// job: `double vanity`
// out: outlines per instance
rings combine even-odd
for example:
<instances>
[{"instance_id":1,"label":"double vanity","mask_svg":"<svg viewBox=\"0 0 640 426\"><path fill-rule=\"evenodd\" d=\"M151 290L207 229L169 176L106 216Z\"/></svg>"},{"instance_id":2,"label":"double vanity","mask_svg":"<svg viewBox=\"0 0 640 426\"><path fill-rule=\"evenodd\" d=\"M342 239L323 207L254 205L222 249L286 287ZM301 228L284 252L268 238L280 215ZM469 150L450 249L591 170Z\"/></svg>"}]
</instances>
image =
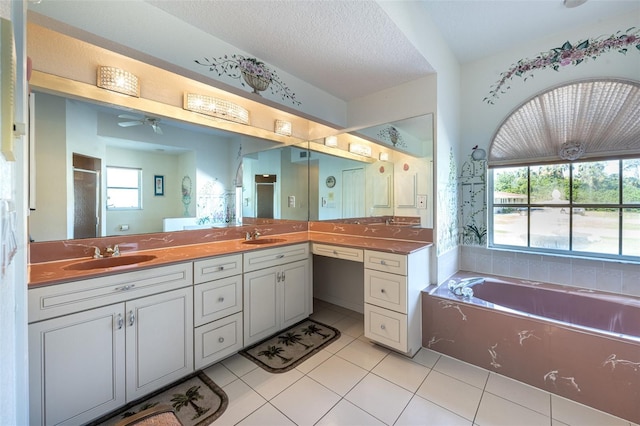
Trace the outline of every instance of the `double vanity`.
<instances>
[{"instance_id":1,"label":"double vanity","mask_svg":"<svg viewBox=\"0 0 640 426\"><path fill-rule=\"evenodd\" d=\"M364 278L364 282L336 276L332 285L337 299L348 299L348 293L364 294L365 337L411 357L421 346L420 290L429 285L429 243L306 231L271 235L248 241L237 239L138 251L123 251L119 258L100 259L103 265L88 257L30 264L29 310L30 416L34 424L78 424L88 422L200 369L204 368L308 317L312 312L314 288L321 294L322 280L314 281L314 262L335 262L337 272L345 261ZM129 264L128 257L139 263Z\"/></svg>"}]
</instances>

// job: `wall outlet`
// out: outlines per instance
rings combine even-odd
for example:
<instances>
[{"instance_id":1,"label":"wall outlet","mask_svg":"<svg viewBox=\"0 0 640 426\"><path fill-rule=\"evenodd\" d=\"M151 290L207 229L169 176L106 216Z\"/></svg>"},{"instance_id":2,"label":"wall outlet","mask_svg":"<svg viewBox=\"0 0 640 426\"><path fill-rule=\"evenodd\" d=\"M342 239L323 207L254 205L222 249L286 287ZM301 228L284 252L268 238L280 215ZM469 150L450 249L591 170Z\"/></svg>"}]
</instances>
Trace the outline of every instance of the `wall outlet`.
<instances>
[{"instance_id":1,"label":"wall outlet","mask_svg":"<svg viewBox=\"0 0 640 426\"><path fill-rule=\"evenodd\" d=\"M295 196L291 195L292 196L288 196L288 207L291 208L295 208Z\"/></svg>"},{"instance_id":2,"label":"wall outlet","mask_svg":"<svg viewBox=\"0 0 640 426\"><path fill-rule=\"evenodd\" d=\"M424 209L426 209L427 205L427 196L425 195L417 195L417 201L416 199L417 208Z\"/></svg>"}]
</instances>

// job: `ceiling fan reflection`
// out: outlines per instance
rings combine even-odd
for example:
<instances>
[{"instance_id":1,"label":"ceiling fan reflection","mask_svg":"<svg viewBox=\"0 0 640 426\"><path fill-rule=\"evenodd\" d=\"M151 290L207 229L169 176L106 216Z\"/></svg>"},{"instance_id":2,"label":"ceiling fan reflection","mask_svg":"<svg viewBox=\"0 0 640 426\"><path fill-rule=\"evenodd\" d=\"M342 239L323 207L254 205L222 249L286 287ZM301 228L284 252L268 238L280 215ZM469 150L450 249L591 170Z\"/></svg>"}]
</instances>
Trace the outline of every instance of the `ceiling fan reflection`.
<instances>
[{"instance_id":1,"label":"ceiling fan reflection","mask_svg":"<svg viewBox=\"0 0 640 426\"><path fill-rule=\"evenodd\" d=\"M125 115L119 115L118 118L127 119L131 121L127 121L119 122L118 125L122 127L128 127L142 125L149 125L153 130L157 134L163 135L162 130L159 125L160 119L150 117L146 116L141 117L130 115L123 114Z\"/></svg>"}]
</instances>

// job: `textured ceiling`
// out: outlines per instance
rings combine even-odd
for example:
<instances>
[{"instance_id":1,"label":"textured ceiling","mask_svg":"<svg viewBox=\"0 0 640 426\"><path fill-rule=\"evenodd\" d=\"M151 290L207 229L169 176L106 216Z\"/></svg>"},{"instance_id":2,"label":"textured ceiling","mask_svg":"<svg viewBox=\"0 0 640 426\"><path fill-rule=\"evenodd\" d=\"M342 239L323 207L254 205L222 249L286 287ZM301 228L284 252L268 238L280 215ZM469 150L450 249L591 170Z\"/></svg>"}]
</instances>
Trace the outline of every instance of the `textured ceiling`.
<instances>
[{"instance_id":1,"label":"textured ceiling","mask_svg":"<svg viewBox=\"0 0 640 426\"><path fill-rule=\"evenodd\" d=\"M565 8L562 0L427 0L420 2L430 15L460 63L471 62L526 43L532 40L563 32L568 29L580 27L622 14L634 14L640 21L640 0L589 0L583 5L573 8Z\"/></svg>"},{"instance_id":2,"label":"textured ceiling","mask_svg":"<svg viewBox=\"0 0 640 426\"><path fill-rule=\"evenodd\" d=\"M401 31L375 2L367 1L192 1L165 1L147 0L147 2L186 22L300 78L342 99L352 99L419 78L433 71L427 62L407 40Z\"/></svg>"},{"instance_id":3,"label":"textured ceiling","mask_svg":"<svg viewBox=\"0 0 640 426\"><path fill-rule=\"evenodd\" d=\"M173 59L178 67L192 61L194 50L205 53L213 38L250 54L340 99L347 101L413 80L433 72L428 62L406 38L403 31L414 32L414 28L399 28L379 5L390 0L258 0L41 0L28 3L30 11L148 55ZM528 41L626 13L637 14L640 20L640 0L590 0L581 7L566 9L559 0L424 0L417 3L427 11L460 62L465 63L517 46ZM417 2L397 0L396 4Z\"/></svg>"}]
</instances>

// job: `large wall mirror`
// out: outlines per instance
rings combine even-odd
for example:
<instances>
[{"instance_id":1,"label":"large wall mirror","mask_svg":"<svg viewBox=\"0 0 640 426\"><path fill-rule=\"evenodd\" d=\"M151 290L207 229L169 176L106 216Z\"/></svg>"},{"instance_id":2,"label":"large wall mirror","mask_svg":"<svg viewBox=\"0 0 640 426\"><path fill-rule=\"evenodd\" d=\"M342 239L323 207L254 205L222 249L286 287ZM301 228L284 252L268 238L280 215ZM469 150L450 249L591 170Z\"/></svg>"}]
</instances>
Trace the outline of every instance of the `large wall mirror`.
<instances>
[{"instance_id":1,"label":"large wall mirror","mask_svg":"<svg viewBox=\"0 0 640 426\"><path fill-rule=\"evenodd\" d=\"M34 242L120 235L127 235L239 225L251 218L361 222L366 218L412 218L406 225L432 227L432 171L433 117L426 115L360 130L356 133L337 135L338 146L326 146L326 139L303 141L292 138L289 144L165 118L157 119L143 111L135 111L67 97L60 93L42 92L34 90L32 103L34 140L35 182L29 226L30 237ZM381 146L373 157L351 152L359 140ZM401 219L392 225L405 226ZM122 171L125 179L117 179Z\"/></svg>"},{"instance_id":2,"label":"large wall mirror","mask_svg":"<svg viewBox=\"0 0 640 426\"><path fill-rule=\"evenodd\" d=\"M34 193L28 231L33 242L119 235L126 235L227 226L241 225L243 218L260 218L308 220L308 206L307 159L299 153L306 152L306 143L293 139L290 145L165 118L157 119L139 111L132 111L37 91L32 94L33 123Z\"/></svg>"},{"instance_id":3,"label":"large wall mirror","mask_svg":"<svg viewBox=\"0 0 640 426\"><path fill-rule=\"evenodd\" d=\"M386 218L379 223L388 223L385 219L396 218L395 226L407 225L432 228L432 208L433 187L432 166L433 144L433 114L419 116L365 128L349 134L350 138L327 138L311 141L309 147L310 189L309 193L310 219L324 221L345 221L353 223L376 222L375 218ZM374 156L361 155L349 153L360 140L377 144L383 148ZM338 146L327 147L327 143Z\"/></svg>"}]
</instances>

